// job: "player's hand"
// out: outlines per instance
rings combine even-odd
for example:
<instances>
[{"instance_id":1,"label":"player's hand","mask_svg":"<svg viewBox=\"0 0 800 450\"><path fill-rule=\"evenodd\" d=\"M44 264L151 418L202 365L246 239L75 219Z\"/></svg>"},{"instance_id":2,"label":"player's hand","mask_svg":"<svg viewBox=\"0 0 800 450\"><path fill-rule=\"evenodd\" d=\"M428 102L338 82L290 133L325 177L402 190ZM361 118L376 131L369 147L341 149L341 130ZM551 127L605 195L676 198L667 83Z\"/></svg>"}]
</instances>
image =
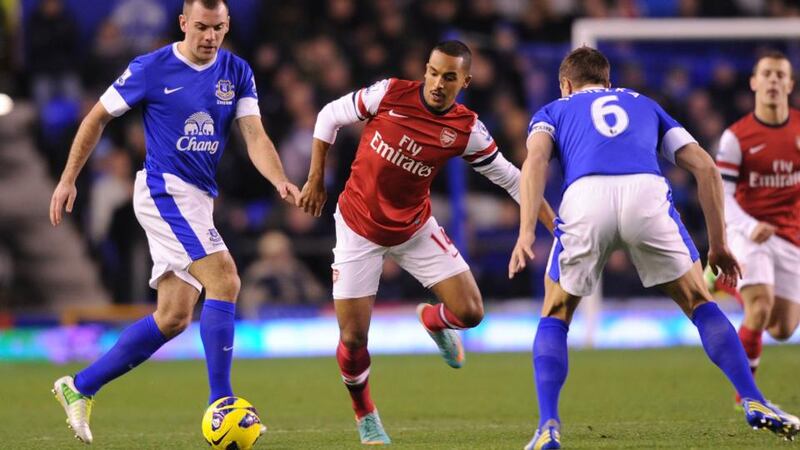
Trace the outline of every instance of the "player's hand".
<instances>
[{"instance_id":1,"label":"player's hand","mask_svg":"<svg viewBox=\"0 0 800 450\"><path fill-rule=\"evenodd\" d=\"M51 198L51 201L49 211L50 220L53 226L56 226L62 222L62 209L66 206L66 213L72 213L74 202L77 195L77 190L74 183L69 183L61 180L56 187Z\"/></svg>"},{"instance_id":2,"label":"player's hand","mask_svg":"<svg viewBox=\"0 0 800 450\"><path fill-rule=\"evenodd\" d=\"M759 244L764 242L774 235L777 229L776 227L771 224L764 222L759 222L756 226L750 236L751 240Z\"/></svg>"},{"instance_id":3,"label":"player's hand","mask_svg":"<svg viewBox=\"0 0 800 450\"><path fill-rule=\"evenodd\" d=\"M730 250L726 245L716 249L710 249L708 255L708 265L715 275L720 275L719 278L724 285L735 288L738 280L742 278L740 266Z\"/></svg>"},{"instance_id":4,"label":"player's hand","mask_svg":"<svg viewBox=\"0 0 800 450\"><path fill-rule=\"evenodd\" d=\"M303 211L316 217L320 217L323 208L327 200L327 194L322 183L317 182L307 181L304 186L300 194L298 205Z\"/></svg>"},{"instance_id":5,"label":"player's hand","mask_svg":"<svg viewBox=\"0 0 800 450\"><path fill-rule=\"evenodd\" d=\"M287 181L281 182L276 185L277 190L282 199L296 206L299 206L300 191L295 185Z\"/></svg>"},{"instance_id":6,"label":"player's hand","mask_svg":"<svg viewBox=\"0 0 800 450\"><path fill-rule=\"evenodd\" d=\"M508 278L512 279L516 273L518 273L526 267L526 259L533 260L535 256L532 248L535 240L535 233L525 233L520 235L512 253L508 269Z\"/></svg>"}]
</instances>

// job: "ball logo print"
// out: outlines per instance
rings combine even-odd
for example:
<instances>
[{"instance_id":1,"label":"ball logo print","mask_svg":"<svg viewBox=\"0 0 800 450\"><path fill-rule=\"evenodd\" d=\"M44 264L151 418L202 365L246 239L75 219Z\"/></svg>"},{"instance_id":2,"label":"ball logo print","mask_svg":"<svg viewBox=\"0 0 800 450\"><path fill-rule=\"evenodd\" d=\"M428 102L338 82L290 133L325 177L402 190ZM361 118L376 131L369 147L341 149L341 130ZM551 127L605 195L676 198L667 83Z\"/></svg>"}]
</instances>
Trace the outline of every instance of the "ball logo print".
<instances>
[{"instance_id":1,"label":"ball logo print","mask_svg":"<svg viewBox=\"0 0 800 450\"><path fill-rule=\"evenodd\" d=\"M457 135L455 131L449 128L443 128L440 134L440 142L443 147L449 147L456 141Z\"/></svg>"}]
</instances>

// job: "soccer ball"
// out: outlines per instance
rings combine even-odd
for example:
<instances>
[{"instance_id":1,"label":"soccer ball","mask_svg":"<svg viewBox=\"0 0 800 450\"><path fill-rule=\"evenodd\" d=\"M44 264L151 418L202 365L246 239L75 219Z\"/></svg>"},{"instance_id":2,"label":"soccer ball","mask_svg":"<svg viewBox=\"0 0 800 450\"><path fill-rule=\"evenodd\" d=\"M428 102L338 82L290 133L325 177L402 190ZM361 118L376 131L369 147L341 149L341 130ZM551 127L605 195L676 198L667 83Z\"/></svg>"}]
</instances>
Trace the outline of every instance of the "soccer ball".
<instances>
[{"instance_id":1,"label":"soccer ball","mask_svg":"<svg viewBox=\"0 0 800 450\"><path fill-rule=\"evenodd\" d=\"M223 397L209 406L202 419L202 432L205 439L211 448L215 450L250 450L260 436L262 424L255 407L243 398L237 397Z\"/></svg>"}]
</instances>

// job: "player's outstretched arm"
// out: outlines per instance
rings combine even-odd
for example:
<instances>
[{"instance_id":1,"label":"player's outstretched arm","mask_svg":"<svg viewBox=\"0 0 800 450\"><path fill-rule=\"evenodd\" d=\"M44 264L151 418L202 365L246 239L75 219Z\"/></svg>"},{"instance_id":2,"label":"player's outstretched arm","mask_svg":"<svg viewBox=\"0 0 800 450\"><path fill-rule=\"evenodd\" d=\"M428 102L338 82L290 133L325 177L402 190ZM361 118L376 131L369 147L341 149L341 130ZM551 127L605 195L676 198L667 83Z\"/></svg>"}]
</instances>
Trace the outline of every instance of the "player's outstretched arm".
<instances>
[{"instance_id":1,"label":"player's outstretched arm","mask_svg":"<svg viewBox=\"0 0 800 450\"><path fill-rule=\"evenodd\" d=\"M553 144L552 138L546 133L532 133L527 140L527 156L521 170L520 185L520 233L509 263L509 279L526 267L526 258L534 259L534 254L532 248L535 238L535 228L538 214L544 202L543 197L547 173L547 169L552 152Z\"/></svg>"},{"instance_id":2,"label":"player's outstretched arm","mask_svg":"<svg viewBox=\"0 0 800 450\"><path fill-rule=\"evenodd\" d=\"M487 178L493 183L505 189L516 202L520 203L520 177L521 173L519 169L505 158L498 150L489 163L485 163L471 164L474 170ZM542 205L538 213L538 218L551 233L553 232L555 213L547 201L543 200Z\"/></svg>"},{"instance_id":3,"label":"player's outstretched arm","mask_svg":"<svg viewBox=\"0 0 800 450\"><path fill-rule=\"evenodd\" d=\"M736 286L736 277L741 278L741 270L736 260L727 245L724 215L724 203L722 179L720 173L709 154L696 143L689 143L676 152L676 164L692 173L697 182L699 201L705 218L709 240L709 248L708 263L715 275L721 269L723 276L723 282L729 285Z\"/></svg>"},{"instance_id":4,"label":"player's outstretched arm","mask_svg":"<svg viewBox=\"0 0 800 450\"><path fill-rule=\"evenodd\" d=\"M66 213L71 213L77 193L75 183L79 174L99 140L106 125L113 117L99 101L94 106L81 123L71 147L67 162L51 198L49 213L51 223L55 226L62 222L62 209L66 209Z\"/></svg>"},{"instance_id":5,"label":"player's outstretched arm","mask_svg":"<svg viewBox=\"0 0 800 450\"><path fill-rule=\"evenodd\" d=\"M275 187L282 199L296 206L300 194L298 188L288 180L285 174L279 157L273 143L266 133L260 117L255 115L240 117L238 123L244 137L249 157L259 172Z\"/></svg>"},{"instance_id":6,"label":"player's outstretched arm","mask_svg":"<svg viewBox=\"0 0 800 450\"><path fill-rule=\"evenodd\" d=\"M327 196L324 183L324 176L326 155L331 144L315 137L312 143L312 153L308 179L301 191L299 205L306 213L319 217L327 199Z\"/></svg>"}]
</instances>

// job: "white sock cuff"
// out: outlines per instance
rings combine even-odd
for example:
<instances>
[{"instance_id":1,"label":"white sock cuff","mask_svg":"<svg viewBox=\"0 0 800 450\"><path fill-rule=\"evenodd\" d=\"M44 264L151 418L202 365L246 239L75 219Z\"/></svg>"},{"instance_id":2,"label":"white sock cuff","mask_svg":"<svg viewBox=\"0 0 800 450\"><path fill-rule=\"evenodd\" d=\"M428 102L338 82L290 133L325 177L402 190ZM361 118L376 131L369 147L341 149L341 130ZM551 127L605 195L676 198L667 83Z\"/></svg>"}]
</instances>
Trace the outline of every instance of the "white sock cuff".
<instances>
[{"instance_id":1,"label":"white sock cuff","mask_svg":"<svg viewBox=\"0 0 800 450\"><path fill-rule=\"evenodd\" d=\"M352 377L342 373L342 379L345 384L349 386L355 386L360 385L365 383L369 375L370 369L368 366L361 374Z\"/></svg>"}]
</instances>

